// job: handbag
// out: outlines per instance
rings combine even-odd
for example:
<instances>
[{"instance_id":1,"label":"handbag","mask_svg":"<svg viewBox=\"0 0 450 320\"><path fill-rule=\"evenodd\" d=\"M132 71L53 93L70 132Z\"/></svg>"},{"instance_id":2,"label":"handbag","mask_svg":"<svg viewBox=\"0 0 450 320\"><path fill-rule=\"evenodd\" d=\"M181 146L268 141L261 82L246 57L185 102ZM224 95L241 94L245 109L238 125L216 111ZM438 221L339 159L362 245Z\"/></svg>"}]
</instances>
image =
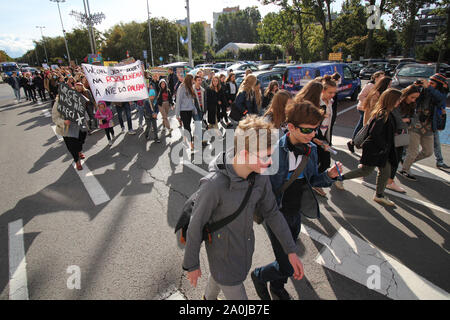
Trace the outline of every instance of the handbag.
<instances>
[{"instance_id":1,"label":"handbag","mask_svg":"<svg viewBox=\"0 0 450 320\"><path fill-rule=\"evenodd\" d=\"M437 118L437 121L436 130L441 131L445 129L446 123L446 114L439 114Z\"/></svg>"},{"instance_id":2,"label":"handbag","mask_svg":"<svg viewBox=\"0 0 450 320\"><path fill-rule=\"evenodd\" d=\"M370 121L369 122L369 123L363 126L364 127L360 129L353 140L354 146L360 149L364 143L367 139L369 135Z\"/></svg>"},{"instance_id":3,"label":"handbag","mask_svg":"<svg viewBox=\"0 0 450 320\"><path fill-rule=\"evenodd\" d=\"M403 147L409 145L410 136L407 130L403 130L401 134L398 134L394 136L394 144L396 148L399 147Z\"/></svg>"}]
</instances>

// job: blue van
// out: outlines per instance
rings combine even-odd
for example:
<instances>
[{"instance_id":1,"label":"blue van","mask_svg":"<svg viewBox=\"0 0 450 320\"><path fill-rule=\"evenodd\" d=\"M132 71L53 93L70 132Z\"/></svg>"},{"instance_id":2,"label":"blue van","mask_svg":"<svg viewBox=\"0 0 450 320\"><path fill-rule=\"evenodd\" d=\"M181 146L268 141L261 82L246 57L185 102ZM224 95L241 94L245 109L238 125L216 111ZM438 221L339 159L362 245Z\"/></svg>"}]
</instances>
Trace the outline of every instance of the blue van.
<instances>
[{"instance_id":1,"label":"blue van","mask_svg":"<svg viewBox=\"0 0 450 320\"><path fill-rule=\"evenodd\" d=\"M305 85L316 77L323 76L328 74L331 75L337 72L341 75L341 82L338 87L337 98L339 100L349 97L354 101L356 101L358 95L361 90L361 80L353 73L348 65L344 63L334 62L314 62L316 63L301 64L287 67L283 76L282 88L289 91L293 94L295 94L302 89L304 85Z\"/></svg>"}]
</instances>

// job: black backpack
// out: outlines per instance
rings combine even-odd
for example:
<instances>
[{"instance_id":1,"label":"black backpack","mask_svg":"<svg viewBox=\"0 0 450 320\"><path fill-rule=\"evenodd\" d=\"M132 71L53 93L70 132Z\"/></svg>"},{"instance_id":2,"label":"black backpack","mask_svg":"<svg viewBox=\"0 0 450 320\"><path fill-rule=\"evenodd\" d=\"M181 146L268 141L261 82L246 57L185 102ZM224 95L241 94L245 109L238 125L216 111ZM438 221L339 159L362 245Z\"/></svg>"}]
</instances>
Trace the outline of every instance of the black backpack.
<instances>
[{"instance_id":1,"label":"black backpack","mask_svg":"<svg viewBox=\"0 0 450 320\"><path fill-rule=\"evenodd\" d=\"M216 231L222 228L234 220L243 210L246 206L252 192L255 180L257 174L253 172L246 178L249 182L249 186L242 202L238 209L232 214L216 222L211 224L208 222L203 228L203 232L202 239L210 243L212 242L212 238L211 234ZM187 232L191 218L196 199L199 191L198 190L193 194L192 194L184 204L182 209L182 213L176 225L175 230L175 234L181 229L180 236L180 241L182 244L186 244ZM221 164L217 166L222 170L225 168L225 165Z\"/></svg>"}]
</instances>

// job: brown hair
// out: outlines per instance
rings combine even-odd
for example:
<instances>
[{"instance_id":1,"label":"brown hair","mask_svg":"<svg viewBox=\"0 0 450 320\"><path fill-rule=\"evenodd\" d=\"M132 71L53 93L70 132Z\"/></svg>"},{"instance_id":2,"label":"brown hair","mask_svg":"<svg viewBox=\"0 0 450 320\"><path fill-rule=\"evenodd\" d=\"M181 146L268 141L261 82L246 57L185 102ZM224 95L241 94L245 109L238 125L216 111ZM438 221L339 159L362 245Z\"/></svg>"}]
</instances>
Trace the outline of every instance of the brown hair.
<instances>
[{"instance_id":1,"label":"brown hair","mask_svg":"<svg viewBox=\"0 0 450 320\"><path fill-rule=\"evenodd\" d=\"M301 102L306 100L312 102L314 106L319 107L320 107L320 104L321 94L323 90L323 86L321 82L317 81L311 81L303 87L297 94L294 99L297 102Z\"/></svg>"},{"instance_id":2,"label":"brown hair","mask_svg":"<svg viewBox=\"0 0 450 320\"><path fill-rule=\"evenodd\" d=\"M217 76L213 76L212 80L211 78L210 89L211 89L217 92L219 92L221 88L221 82L219 77ZM213 84L214 80L214 79L217 79L218 83L216 88Z\"/></svg>"},{"instance_id":3,"label":"brown hair","mask_svg":"<svg viewBox=\"0 0 450 320\"><path fill-rule=\"evenodd\" d=\"M264 115L264 117L268 116L272 118L272 122L275 128L279 129L284 121L285 123L286 117L285 109L288 101L292 96L291 93L285 90L279 90L273 97L269 106L267 110Z\"/></svg>"},{"instance_id":4,"label":"brown hair","mask_svg":"<svg viewBox=\"0 0 450 320\"><path fill-rule=\"evenodd\" d=\"M369 117L384 117L384 121L387 121L389 115L395 107L396 104L402 95L402 93L399 89L390 88L383 92L375 106L375 107Z\"/></svg>"},{"instance_id":5,"label":"brown hair","mask_svg":"<svg viewBox=\"0 0 450 320\"><path fill-rule=\"evenodd\" d=\"M331 75L324 75L323 77L319 78L323 86L323 89L324 91L331 87L337 87L337 83L336 82L332 77Z\"/></svg>"},{"instance_id":6,"label":"brown hair","mask_svg":"<svg viewBox=\"0 0 450 320\"><path fill-rule=\"evenodd\" d=\"M272 93L272 91L275 86L279 86L278 82L276 80L272 80L269 84L265 91L264 90L264 95L266 98L271 91Z\"/></svg>"},{"instance_id":7,"label":"brown hair","mask_svg":"<svg viewBox=\"0 0 450 320\"><path fill-rule=\"evenodd\" d=\"M383 77L379 82L375 84L375 85L368 94L366 98L363 103L363 107L365 111L371 112L370 108L367 107L374 107L369 105L369 104L374 97L376 95L380 96L388 87L392 80L392 78L388 77Z\"/></svg>"},{"instance_id":8,"label":"brown hair","mask_svg":"<svg viewBox=\"0 0 450 320\"><path fill-rule=\"evenodd\" d=\"M337 72L336 72L330 77L337 82L341 77L341 75Z\"/></svg>"},{"instance_id":9,"label":"brown hair","mask_svg":"<svg viewBox=\"0 0 450 320\"><path fill-rule=\"evenodd\" d=\"M411 95L417 93L421 94L420 93L419 87L415 85L410 85L402 90L402 94L400 98L400 102L399 106L400 110L400 113L405 116L412 116L416 107L416 102L409 104L406 103L406 98Z\"/></svg>"},{"instance_id":10,"label":"brown hair","mask_svg":"<svg viewBox=\"0 0 450 320\"><path fill-rule=\"evenodd\" d=\"M375 83L375 80L381 76L384 76L385 74L385 72L383 71L378 71L374 73L373 73L370 80L371 83Z\"/></svg>"},{"instance_id":11,"label":"brown hair","mask_svg":"<svg viewBox=\"0 0 450 320\"><path fill-rule=\"evenodd\" d=\"M251 147L253 148L256 147L256 152L269 149L273 146L272 142L276 143L279 140L275 138L277 137L272 137L273 133L273 124L266 121L263 117L259 117L255 115L247 115L244 119L240 121L234 135L234 148L235 154L236 154L244 149L241 147L245 147L245 151L249 152ZM266 144L261 145L264 141ZM244 143L240 142L244 140Z\"/></svg>"},{"instance_id":12,"label":"brown hair","mask_svg":"<svg viewBox=\"0 0 450 320\"><path fill-rule=\"evenodd\" d=\"M240 93L243 91L245 91L247 95L247 100L250 100L251 95L253 95L253 89L256 84L257 80L256 76L252 75L254 74L249 74L249 75L245 77L239 88L238 93Z\"/></svg>"},{"instance_id":13,"label":"brown hair","mask_svg":"<svg viewBox=\"0 0 450 320\"><path fill-rule=\"evenodd\" d=\"M313 103L309 101L305 100L300 102L293 101L287 105L285 110L286 114L286 122L298 126L302 124L316 125L320 123L324 118L324 112L322 109L315 107Z\"/></svg>"},{"instance_id":14,"label":"brown hair","mask_svg":"<svg viewBox=\"0 0 450 320\"><path fill-rule=\"evenodd\" d=\"M193 77L191 74L187 74L184 79L183 84L185 88L186 92L186 95L190 94L193 98L196 97L196 96L193 89Z\"/></svg>"},{"instance_id":15,"label":"brown hair","mask_svg":"<svg viewBox=\"0 0 450 320\"><path fill-rule=\"evenodd\" d=\"M234 76L236 75L232 72L231 72L226 79L226 82L230 82L232 77L233 76Z\"/></svg>"}]
</instances>

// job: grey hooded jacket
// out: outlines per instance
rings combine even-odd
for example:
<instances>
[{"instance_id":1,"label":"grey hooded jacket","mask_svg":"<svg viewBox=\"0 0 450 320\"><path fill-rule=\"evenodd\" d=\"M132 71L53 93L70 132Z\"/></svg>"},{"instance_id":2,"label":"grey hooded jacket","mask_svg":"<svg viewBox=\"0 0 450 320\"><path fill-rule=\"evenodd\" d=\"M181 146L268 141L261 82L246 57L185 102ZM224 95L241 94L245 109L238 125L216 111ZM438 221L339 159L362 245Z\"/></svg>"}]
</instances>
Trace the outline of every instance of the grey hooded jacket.
<instances>
[{"instance_id":1,"label":"grey hooded jacket","mask_svg":"<svg viewBox=\"0 0 450 320\"><path fill-rule=\"evenodd\" d=\"M280 241L286 253L294 253L296 246L284 217L280 212L277 205L270 181L268 176L257 175L252 193L246 207L237 218L221 229L212 233L212 243L205 243L209 264L210 272L215 281L222 285L232 286L242 283L246 278L251 267L255 243L255 238L253 228L253 214L257 206L265 221ZM248 182L237 175L232 165L232 155L227 152L227 159L224 170L220 170L218 165L224 161L221 153L210 165L210 174L200 180L200 186L199 193L194 205L192 217L188 229L183 268L188 271L193 271L200 268L199 254L202 241L202 234L203 226L208 222L212 223L232 214L237 210L243 200L248 187Z\"/></svg>"}]
</instances>

